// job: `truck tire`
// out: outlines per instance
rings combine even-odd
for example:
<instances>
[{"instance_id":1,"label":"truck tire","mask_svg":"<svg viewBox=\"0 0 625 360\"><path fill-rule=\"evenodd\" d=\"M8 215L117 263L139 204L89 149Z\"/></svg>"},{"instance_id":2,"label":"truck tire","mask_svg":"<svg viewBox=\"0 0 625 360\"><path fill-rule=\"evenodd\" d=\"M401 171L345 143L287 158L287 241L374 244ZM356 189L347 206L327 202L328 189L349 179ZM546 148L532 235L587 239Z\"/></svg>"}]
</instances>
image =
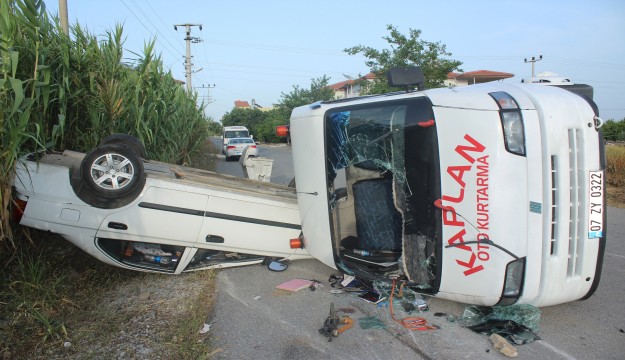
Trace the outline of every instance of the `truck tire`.
<instances>
[{"instance_id":1,"label":"truck tire","mask_svg":"<svg viewBox=\"0 0 625 360\"><path fill-rule=\"evenodd\" d=\"M100 146L110 144L119 144L127 146L131 148L137 155L139 157L143 159L148 159L146 150L142 142L137 138L131 135L119 133L115 133L106 137L101 141Z\"/></svg>"},{"instance_id":2,"label":"truck tire","mask_svg":"<svg viewBox=\"0 0 625 360\"><path fill-rule=\"evenodd\" d=\"M566 90L567 90L576 94L584 96L593 99L594 91L593 87L589 85L585 84L573 84L571 85L552 85Z\"/></svg>"},{"instance_id":3,"label":"truck tire","mask_svg":"<svg viewBox=\"0 0 625 360\"><path fill-rule=\"evenodd\" d=\"M86 203L94 207L110 209L119 207L129 204L141 193L146 181L143 163L131 148L122 144L108 144L98 147L84 157L81 163L79 171L73 171L71 175L71 184L77 196Z\"/></svg>"}]
</instances>

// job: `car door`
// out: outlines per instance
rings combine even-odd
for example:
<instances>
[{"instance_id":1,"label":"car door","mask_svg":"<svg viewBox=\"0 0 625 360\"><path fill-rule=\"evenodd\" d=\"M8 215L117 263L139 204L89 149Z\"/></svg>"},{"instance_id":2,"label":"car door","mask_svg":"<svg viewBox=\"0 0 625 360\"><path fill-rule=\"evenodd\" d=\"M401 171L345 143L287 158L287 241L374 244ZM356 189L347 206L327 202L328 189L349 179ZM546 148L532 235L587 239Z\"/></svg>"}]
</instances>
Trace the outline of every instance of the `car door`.
<instances>
[{"instance_id":1,"label":"car door","mask_svg":"<svg viewBox=\"0 0 625 360\"><path fill-rule=\"evenodd\" d=\"M257 195L251 196L229 193L212 195L208 200L204 219L196 245L199 248L211 249L226 252L233 252L266 256L287 257L295 253L308 253L302 250L294 250L290 248L289 240L298 237L301 232L299 209L295 199L277 199L265 198Z\"/></svg>"},{"instance_id":2,"label":"car door","mask_svg":"<svg viewBox=\"0 0 625 360\"><path fill-rule=\"evenodd\" d=\"M201 228L208 196L203 194L161 187L149 187L136 203L132 205L111 213L103 221L96 234L96 238L103 238L163 244L181 246L193 246Z\"/></svg>"}]
</instances>

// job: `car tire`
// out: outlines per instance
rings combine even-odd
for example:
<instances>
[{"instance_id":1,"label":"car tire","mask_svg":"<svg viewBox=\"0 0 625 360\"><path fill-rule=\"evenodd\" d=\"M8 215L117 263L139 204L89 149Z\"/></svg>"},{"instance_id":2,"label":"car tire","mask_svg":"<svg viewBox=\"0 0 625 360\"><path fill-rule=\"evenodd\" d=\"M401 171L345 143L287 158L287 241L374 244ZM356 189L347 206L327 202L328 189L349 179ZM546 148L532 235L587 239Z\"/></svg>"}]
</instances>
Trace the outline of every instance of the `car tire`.
<instances>
[{"instance_id":1,"label":"car tire","mask_svg":"<svg viewBox=\"0 0 625 360\"><path fill-rule=\"evenodd\" d=\"M148 159L146 150L144 144L137 138L131 135L118 133L114 133L106 137L101 141L100 146L111 144L119 144L127 146L134 150L134 151L140 158L144 159Z\"/></svg>"},{"instance_id":2,"label":"car tire","mask_svg":"<svg viewBox=\"0 0 625 360\"><path fill-rule=\"evenodd\" d=\"M84 157L81 163L79 173L73 172L71 180L72 187L79 198L91 206L108 209L121 207L130 203L139 195L145 185L146 179L143 163L132 148L121 144L107 144L98 147Z\"/></svg>"}]
</instances>

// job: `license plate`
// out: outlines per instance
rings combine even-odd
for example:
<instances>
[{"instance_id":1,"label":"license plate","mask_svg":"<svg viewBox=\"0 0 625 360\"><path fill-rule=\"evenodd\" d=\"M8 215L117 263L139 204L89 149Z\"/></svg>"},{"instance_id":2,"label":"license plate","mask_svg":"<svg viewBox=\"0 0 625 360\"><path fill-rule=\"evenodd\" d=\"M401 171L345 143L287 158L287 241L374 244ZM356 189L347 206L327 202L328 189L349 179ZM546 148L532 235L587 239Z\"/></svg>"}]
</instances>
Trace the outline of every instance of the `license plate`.
<instances>
[{"instance_id":1,"label":"license plate","mask_svg":"<svg viewBox=\"0 0 625 360\"><path fill-rule=\"evenodd\" d=\"M588 219L588 238L601 238L603 235L604 226L603 222L604 214L604 205L603 201L604 199L605 175L603 171L591 171L589 175L589 206L588 210L589 214Z\"/></svg>"}]
</instances>

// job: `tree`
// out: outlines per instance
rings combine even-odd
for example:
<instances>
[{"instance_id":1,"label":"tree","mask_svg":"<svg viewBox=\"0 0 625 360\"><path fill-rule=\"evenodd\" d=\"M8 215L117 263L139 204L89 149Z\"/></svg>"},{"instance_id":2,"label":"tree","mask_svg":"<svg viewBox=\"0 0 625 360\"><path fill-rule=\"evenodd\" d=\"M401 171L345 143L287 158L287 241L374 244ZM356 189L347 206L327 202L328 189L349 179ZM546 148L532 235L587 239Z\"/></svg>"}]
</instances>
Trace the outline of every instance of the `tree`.
<instances>
[{"instance_id":1,"label":"tree","mask_svg":"<svg viewBox=\"0 0 625 360\"><path fill-rule=\"evenodd\" d=\"M256 134L260 125L265 121L266 115L264 112L258 109L242 108L235 108L230 112L225 114L222 118L222 126L244 126L248 128L251 134Z\"/></svg>"},{"instance_id":2,"label":"tree","mask_svg":"<svg viewBox=\"0 0 625 360\"><path fill-rule=\"evenodd\" d=\"M409 36L400 33L393 25L386 25L391 35L383 37L390 45L391 49L378 50L368 46L359 45L343 50L352 56L360 53L369 59L365 63L378 78L364 90L369 94L384 93L392 90L386 83L385 72L394 67L407 66L420 66L426 79L425 88L443 87L448 73L458 70L462 62L443 58L453 55L446 50L446 45L436 42L430 42L420 39L421 30L409 29Z\"/></svg>"},{"instance_id":3,"label":"tree","mask_svg":"<svg viewBox=\"0 0 625 360\"><path fill-rule=\"evenodd\" d=\"M301 88L297 85L293 86L293 90L289 94L281 93L281 99L276 106L277 113L284 118L284 123L286 124L290 118L291 113L294 108L320 101L327 100L331 100L335 98L334 90L328 86L329 78L324 74L321 78L311 79L311 83L309 89L305 89Z\"/></svg>"},{"instance_id":4,"label":"tree","mask_svg":"<svg viewBox=\"0 0 625 360\"><path fill-rule=\"evenodd\" d=\"M605 140L610 141L625 141L625 118L619 121L609 120L605 122L602 128Z\"/></svg>"}]
</instances>

